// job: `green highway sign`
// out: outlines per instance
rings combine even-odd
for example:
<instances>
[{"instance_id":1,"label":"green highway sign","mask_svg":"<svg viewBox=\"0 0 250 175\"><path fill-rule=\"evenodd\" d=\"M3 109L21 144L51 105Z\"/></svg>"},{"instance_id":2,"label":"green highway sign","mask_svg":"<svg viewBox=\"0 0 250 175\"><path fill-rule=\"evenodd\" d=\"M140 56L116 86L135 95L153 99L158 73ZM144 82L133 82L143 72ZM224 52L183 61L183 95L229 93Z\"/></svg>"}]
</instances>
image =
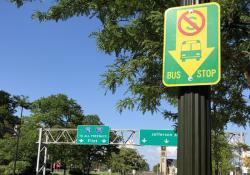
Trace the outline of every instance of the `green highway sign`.
<instances>
[{"instance_id":1,"label":"green highway sign","mask_svg":"<svg viewBox=\"0 0 250 175\"><path fill-rule=\"evenodd\" d=\"M95 145L108 145L109 143L109 128L108 126L96 125L78 125L77 128L77 134L76 143L78 144Z\"/></svg>"},{"instance_id":2,"label":"green highway sign","mask_svg":"<svg viewBox=\"0 0 250 175\"><path fill-rule=\"evenodd\" d=\"M177 133L173 130L149 130L141 129L140 132L140 145L147 145L164 146L177 146Z\"/></svg>"},{"instance_id":3,"label":"green highway sign","mask_svg":"<svg viewBox=\"0 0 250 175\"><path fill-rule=\"evenodd\" d=\"M164 42L163 65L163 84L168 87L179 86L209 85L217 84L220 80L221 69L220 48L220 6L216 3L206 3L194 5L170 8L165 12L164 29Z\"/></svg>"}]
</instances>

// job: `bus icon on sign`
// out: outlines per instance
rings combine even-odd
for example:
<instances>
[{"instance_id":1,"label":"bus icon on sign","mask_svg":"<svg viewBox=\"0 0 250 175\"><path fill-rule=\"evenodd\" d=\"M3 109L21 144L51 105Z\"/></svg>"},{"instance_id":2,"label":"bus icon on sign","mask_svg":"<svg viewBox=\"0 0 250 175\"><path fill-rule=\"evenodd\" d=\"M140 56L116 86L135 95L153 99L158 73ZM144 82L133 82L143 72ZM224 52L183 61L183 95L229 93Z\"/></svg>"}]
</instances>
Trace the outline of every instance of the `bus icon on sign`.
<instances>
[{"instance_id":1,"label":"bus icon on sign","mask_svg":"<svg viewBox=\"0 0 250 175\"><path fill-rule=\"evenodd\" d=\"M184 62L187 60L192 59L196 59L196 61L199 61L201 58L201 44L199 40L192 40L190 41L183 41L181 45L181 61Z\"/></svg>"}]
</instances>

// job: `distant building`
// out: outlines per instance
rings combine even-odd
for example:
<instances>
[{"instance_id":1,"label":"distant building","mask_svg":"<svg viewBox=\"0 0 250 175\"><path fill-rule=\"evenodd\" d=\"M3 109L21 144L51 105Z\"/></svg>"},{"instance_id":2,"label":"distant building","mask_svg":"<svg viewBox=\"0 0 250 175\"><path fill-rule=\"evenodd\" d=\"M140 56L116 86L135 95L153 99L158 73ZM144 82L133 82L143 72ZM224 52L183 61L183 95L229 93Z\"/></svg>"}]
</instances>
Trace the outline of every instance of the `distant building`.
<instances>
[{"instance_id":1,"label":"distant building","mask_svg":"<svg viewBox=\"0 0 250 175\"><path fill-rule=\"evenodd\" d=\"M160 174L163 175L176 175L177 173L177 158L176 160L177 154L177 147L163 147L165 146L161 147L160 158Z\"/></svg>"},{"instance_id":2,"label":"distant building","mask_svg":"<svg viewBox=\"0 0 250 175\"><path fill-rule=\"evenodd\" d=\"M239 175L243 174L244 175L248 173L249 171L250 170L246 167L244 167L243 161L245 157L249 155L250 153L243 150L243 148L238 148L240 149L235 149L233 152L233 157L234 155L233 161L232 163L235 168L235 170L231 172L230 171L230 175ZM236 146L239 144L246 144L245 141L246 133L240 132L228 132L226 133L228 140L229 144Z\"/></svg>"},{"instance_id":3,"label":"distant building","mask_svg":"<svg viewBox=\"0 0 250 175\"><path fill-rule=\"evenodd\" d=\"M249 173L249 169L250 155L250 151L243 151L242 154L242 171L243 175L248 174Z\"/></svg>"}]
</instances>

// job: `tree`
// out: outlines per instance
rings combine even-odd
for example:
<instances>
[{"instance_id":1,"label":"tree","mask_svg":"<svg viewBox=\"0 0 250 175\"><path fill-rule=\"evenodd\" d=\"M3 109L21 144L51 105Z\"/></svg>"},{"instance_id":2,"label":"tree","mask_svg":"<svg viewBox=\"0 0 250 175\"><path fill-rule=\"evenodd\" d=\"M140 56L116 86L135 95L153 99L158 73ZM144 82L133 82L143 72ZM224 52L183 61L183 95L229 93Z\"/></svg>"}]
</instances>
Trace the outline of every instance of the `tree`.
<instances>
[{"instance_id":1,"label":"tree","mask_svg":"<svg viewBox=\"0 0 250 175\"><path fill-rule=\"evenodd\" d=\"M28 168L29 170L31 166L29 162L25 161L18 161L17 164L17 170L16 174L21 175L27 175L31 172L27 172ZM5 175L9 175L13 173L13 162L11 162L6 169L3 174Z\"/></svg>"},{"instance_id":2,"label":"tree","mask_svg":"<svg viewBox=\"0 0 250 175\"><path fill-rule=\"evenodd\" d=\"M1 90L0 93L0 139L4 137L4 135L8 133L9 134L13 135L14 133L14 125L18 123L18 119L15 115L17 104L13 96L6 92Z\"/></svg>"},{"instance_id":3,"label":"tree","mask_svg":"<svg viewBox=\"0 0 250 175\"><path fill-rule=\"evenodd\" d=\"M67 0L59 0L49 7L47 11L37 11L32 17L41 21L53 20L57 21L62 20L66 20L74 16L82 16L95 17L103 23L102 27L99 32L92 33L96 38L98 48L108 54L114 53L117 56L115 62L109 66L107 71L103 76L102 85L113 93L123 84L127 84L127 88L128 96L118 102L117 106L120 111L126 108L131 109L135 108L143 112L149 111L154 112L158 111L162 101L167 101L174 105L176 101L175 89L163 87L161 80L162 72L163 35L164 11L170 7L179 5L177 0L163 1L164 0L157 1L151 0L146 2L134 0L130 1L117 0L113 1ZM230 122L243 126L250 122L250 107L246 100L245 93L248 88L244 75L246 65L249 65L250 61L249 53L250 47L249 33L250 29L249 4L249 0L219 0L222 10L221 26L222 36L222 81L217 85L212 87L211 97L212 107L213 128L217 130L223 129L229 121ZM18 6L23 4L23 0L10 0ZM169 118L172 117L166 109L163 113Z\"/></svg>"},{"instance_id":4,"label":"tree","mask_svg":"<svg viewBox=\"0 0 250 175\"><path fill-rule=\"evenodd\" d=\"M159 163L153 166L153 172L158 174L159 172L160 164Z\"/></svg>"},{"instance_id":5,"label":"tree","mask_svg":"<svg viewBox=\"0 0 250 175\"><path fill-rule=\"evenodd\" d=\"M250 157L244 157L242 161L243 162L243 166L246 167L250 167Z\"/></svg>"},{"instance_id":6,"label":"tree","mask_svg":"<svg viewBox=\"0 0 250 175\"><path fill-rule=\"evenodd\" d=\"M33 114L37 119L40 123L42 125L46 127L56 127L54 126L61 127L73 127L75 128L77 124L81 123L84 117L83 116L83 112L80 105L77 104L74 99L69 99L66 95L62 94L58 94L56 95L52 95L47 97L43 97L33 102L32 105L31 110Z\"/></svg>"},{"instance_id":7,"label":"tree","mask_svg":"<svg viewBox=\"0 0 250 175\"><path fill-rule=\"evenodd\" d=\"M82 168L84 172L84 174L89 174L93 164L106 164L109 159L110 159L111 155L111 153L116 153L118 150L117 146L113 145L98 145L94 146L88 145L84 145L86 146L76 146L70 147L67 155L67 159L68 159L70 164L76 164L81 165ZM103 124L100 119L97 115L86 115L83 120L81 124L88 125L101 125Z\"/></svg>"},{"instance_id":8,"label":"tree","mask_svg":"<svg viewBox=\"0 0 250 175\"><path fill-rule=\"evenodd\" d=\"M233 151L233 147L230 145L229 144L227 139L224 133L222 132L212 132L212 147L211 145L212 151L212 164L213 174L216 175L225 174L229 172L233 167L232 168Z\"/></svg>"},{"instance_id":9,"label":"tree","mask_svg":"<svg viewBox=\"0 0 250 175\"><path fill-rule=\"evenodd\" d=\"M174 0L165 1L161 0L158 1L150 0L146 2L134 0L129 1L117 0L113 1L97 0L93 1L87 0L59 0L49 7L47 11L39 11L33 14L33 17L41 21L52 20L58 21L68 19L75 16L82 16L95 17L103 23L102 27L99 32L95 32L91 35L96 37L98 48L108 54L115 54L116 58L115 62L109 66L103 77L102 85L113 93L115 93L118 87L127 84L127 97L119 101L117 106L120 111L126 108L131 109L137 109L143 112L149 111L154 112L158 111L163 101L167 101L171 104L176 104L176 96L173 92L177 90L172 88L167 88L162 85L161 78L163 39L163 15L165 10L170 7L178 5L178 2ZM250 91L244 76L245 66L250 64L249 52L250 48L249 31L250 33L249 0L220 0L221 9L222 14L221 21L222 76L222 81L217 85L212 87L211 95L212 125L213 129L217 132L221 132L229 122L234 123L240 126L245 126L250 123L250 106L247 102L247 95ZM178 117L178 115L172 115L166 108L163 112L167 118ZM22 5L23 0L10 0L18 5Z\"/></svg>"},{"instance_id":10,"label":"tree","mask_svg":"<svg viewBox=\"0 0 250 175\"><path fill-rule=\"evenodd\" d=\"M35 101L30 105L26 106L25 99L28 99L21 96L11 98L15 107L19 105L23 108L26 107L31 107L31 114L29 117L25 116L19 124L22 125L18 133L20 137L19 150L16 160L17 160L16 165L17 169L16 174L23 172L27 174L33 174L36 166L38 133L37 128L44 127L65 127L76 128L77 125L85 124L86 125L101 125L103 124L97 115L88 115L84 116L80 105L79 105L72 99L62 94L58 94L45 97L43 97ZM78 146L64 145L59 147L58 145L48 145L48 154L51 156L47 162L51 164L58 160L60 160L65 170L69 164L77 165L84 170L85 174L89 174L93 163L98 163L105 164L109 159L111 155L111 152L117 152L117 146L110 145L104 146ZM3 138L0 138L0 165L2 165L0 169L0 174L8 173L12 170L13 172L13 156L15 152L15 147L16 143L14 135L5 134ZM5 93L8 98L12 96L7 93ZM15 111L14 106L12 111Z\"/></svg>"},{"instance_id":11,"label":"tree","mask_svg":"<svg viewBox=\"0 0 250 175\"><path fill-rule=\"evenodd\" d=\"M54 95L51 95L47 97L43 97L33 102L31 108L32 116L40 126L40 127L53 128L76 128L77 125L82 124L82 122L84 118L83 112L80 105L76 103L76 101L67 97L66 95L62 94L58 94ZM48 150L53 153L51 154L52 158L53 158L51 163L53 164L53 161L61 160L61 162L63 166L64 172L66 172L67 164L67 158L69 151L69 147L64 145L60 147L56 145L49 145Z\"/></svg>"},{"instance_id":12,"label":"tree","mask_svg":"<svg viewBox=\"0 0 250 175\"><path fill-rule=\"evenodd\" d=\"M245 73L244 74L247 81L248 86L250 87L250 64L248 64L245 69ZM250 56L250 52L248 52L249 57Z\"/></svg>"},{"instance_id":13,"label":"tree","mask_svg":"<svg viewBox=\"0 0 250 175\"><path fill-rule=\"evenodd\" d=\"M5 171L8 175L8 170L12 169L12 174L13 172L13 165L14 167L14 171L16 168L16 162L20 156L18 150L20 134L21 119L21 118L19 118L15 115L17 107L21 105L21 116L22 118L22 113L23 109L28 107L28 103L26 102L27 98L28 97L20 96L12 96L8 93L3 91L0 91L0 145L1 149L0 154L0 164L7 168ZM28 162L24 163L26 162L19 161L18 164L17 174L23 171L26 168L22 169L20 166L28 164ZM15 136L17 136L17 141L14 140ZM0 173L4 173L5 172L0 172ZM14 148L16 148L15 152ZM14 160L13 162L13 158L14 156ZM9 167L12 166L11 168Z\"/></svg>"},{"instance_id":14,"label":"tree","mask_svg":"<svg viewBox=\"0 0 250 175\"><path fill-rule=\"evenodd\" d=\"M39 126L34 119L35 118L28 117L24 117L22 121L22 125L20 138L19 149L17 156L16 173L17 175L20 171L24 171L28 173L26 174L30 174L34 173L35 168L36 164L37 152L37 146L38 134L37 129ZM13 167L14 163L13 159L15 154L16 148L16 138L10 135L8 135L1 139L0 140L0 165L4 166L4 170L2 173L0 170L0 174L12 170L12 174L13 172ZM21 166L25 165L25 169Z\"/></svg>"},{"instance_id":15,"label":"tree","mask_svg":"<svg viewBox=\"0 0 250 175\"><path fill-rule=\"evenodd\" d=\"M44 125L47 127L69 127L76 128L76 126L81 124L90 125L101 125L102 123L97 115L90 115L84 116L81 108L73 99L69 99L66 95L60 94L56 95L52 95L48 97L39 99L32 103L32 111L34 116L40 124ZM61 160L64 170L68 167L66 166L72 164L77 164L81 166L85 174L89 174L91 167L92 163L97 161L103 164L108 158L111 153L116 147L114 146L72 146L64 145L60 147L53 145L49 145L49 152L51 152L52 162L59 160Z\"/></svg>"},{"instance_id":16,"label":"tree","mask_svg":"<svg viewBox=\"0 0 250 175\"><path fill-rule=\"evenodd\" d=\"M121 148L119 153L112 153L112 154L109 165L114 172L119 172L123 175L130 173L133 169L139 171L148 171L149 169L149 167L147 163L142 157L143 156L139 155L135 149L127 148Z\"/></svg>"},{"instance_id":17,"label":"tree","mask_svg":"<svg viewBox=\"0 0 250 175\"><path fill-rule=\"evenodd\" d=\"M74 128L78 125L84 124L85 125L101 125L103 124L100 119L97 115L88 115L84 116L82 111L81 106L76 103L75 100L69 98L63 94L59 94L41 98L33 102L31 110L33 114L32 115L39 125L42 126L53 128L53 127ZM60 159L64 169L65 170L69 164L76 164L80 165L83 169L85 174L89 174L93 162L105 163L111 155L111 152L116 150L116 146L72 146L64 145L60 147L56 145L49 145L49 153L51 151L52 163Z\"/></svg>"},{"instance_id":18,"label":"tree","mask_svg":"<svg viewBox=\"0 0 250 175\"><path fill-rule=\"evenodd\" d=\"M20 130L22 121L23 113L23 109L28 109L30 105L30 103L28 101L28 97L26 96L27 97L23 96L16 96L14 97L17 103L18 104L16 105L21 107L20 122L19 127L17 124L16 133L17 136L16 149L14 163L14 167L13 169L14 175L16 174L16 163L18 155L19 143L21 133Z\"/></svg>"}]
</instances>

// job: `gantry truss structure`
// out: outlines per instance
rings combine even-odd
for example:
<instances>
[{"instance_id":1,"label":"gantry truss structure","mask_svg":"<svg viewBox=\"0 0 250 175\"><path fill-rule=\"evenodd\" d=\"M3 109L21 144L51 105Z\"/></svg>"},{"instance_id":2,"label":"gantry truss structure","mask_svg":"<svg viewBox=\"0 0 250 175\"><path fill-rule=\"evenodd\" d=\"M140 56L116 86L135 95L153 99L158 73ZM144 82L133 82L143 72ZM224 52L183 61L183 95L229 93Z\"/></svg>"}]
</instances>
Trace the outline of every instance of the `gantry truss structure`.
<instances>
[{"instance_id":1,"label":"gantry truss structure","mask_svg":"<svg viewBox=\"0 0 250 175\"><path fill-rule=\"evenodd\" d=\"M226 134L229 144L233 145L237 145L239 143L245 144L245 139L246 133L242 132L226 132Z\"/></svg>"},{"instance_id":2,"label":"gantry truss structure","mask_svg":"<svg viewBox=\"0 0 250 175\"><path fill-rule=\"evenodd\" d=\"M233 152L233 156L234 156L233 162L232 162L235 167L242 167L242 160L243 152L244 152L243 148L239 147L238 148L238 144L245 144L245 141L246 133L242 132L226 132L226 136L229 144L235 147L236 148Z\"/></svg>"},{"instance_id":3,"label":"gantry truss structure","mask_svg":"<svg viewBox=\"0 0 250 175\"><path fill-rule=\"evenodd\" d=\"M45 175L46 171L46 166L48 155L48 145L54 144L55 145L76 145L76 143L77 129L61 128L40 128L39 131L38 147L37 162L36 171L36 175L42 174ZM139 146L139 130L129 129L111 129L110 132L110 141L109 145L132 146Z\"/></svg>"},{"instance_id":4,"label":"gantry truss structure","mask_svg":"<svg viewBox=\"0 0 250 175\"><path fill-rule=\"evenodd\" d=\"M36 175L42 174L45 175L46 171L46 166L48 155L48 145L52 144L57 145L77 145L76 143L77 129L63 128L41 128L39 129L38 150L37 158ZM140 138L139 130L129 129L111 129L110 132L110 141L109 145L131 146L140 146L139 142L140 142L139 136ZM226 134L229 144L234 145L238 144L239 143L245 143L245 133L227 132Z\"/></svg>"}]
</instances>

